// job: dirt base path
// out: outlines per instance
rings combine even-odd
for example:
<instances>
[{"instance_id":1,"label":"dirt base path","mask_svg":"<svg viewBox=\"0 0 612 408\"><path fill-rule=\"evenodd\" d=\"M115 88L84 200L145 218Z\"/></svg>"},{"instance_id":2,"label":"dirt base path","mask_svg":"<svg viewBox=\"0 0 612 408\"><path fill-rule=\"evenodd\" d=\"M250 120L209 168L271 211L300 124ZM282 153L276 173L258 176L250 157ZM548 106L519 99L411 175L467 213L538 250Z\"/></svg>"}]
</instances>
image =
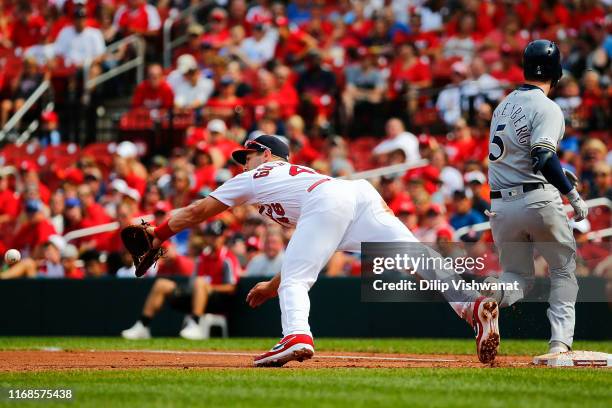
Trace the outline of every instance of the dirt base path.
<instances>
[{"instance_id":1,"label":"dirt base path","mask_svg":"<svg viewBox=\"0 0 612 408\"><path fill-rule=\"evenodd\" d=\"M186 369L225 368L252 368L252 359L255 353L242 351L168 351L164 350L84 351L60 350L62 351L0 351L0 372L15 372L49 370L89 369L98 370L153 368L182 368ZM303 363L291 362L284 368L349 368L353 367L372 368L448 367L452 368L475 367L485 367L490 366L479 363L475 355L414 355L359 353L325 352L316 354L314 358ZM499 356L491 367L525 367L531 365L532 357L526 356Z\"/></svg>"}]
</instances>

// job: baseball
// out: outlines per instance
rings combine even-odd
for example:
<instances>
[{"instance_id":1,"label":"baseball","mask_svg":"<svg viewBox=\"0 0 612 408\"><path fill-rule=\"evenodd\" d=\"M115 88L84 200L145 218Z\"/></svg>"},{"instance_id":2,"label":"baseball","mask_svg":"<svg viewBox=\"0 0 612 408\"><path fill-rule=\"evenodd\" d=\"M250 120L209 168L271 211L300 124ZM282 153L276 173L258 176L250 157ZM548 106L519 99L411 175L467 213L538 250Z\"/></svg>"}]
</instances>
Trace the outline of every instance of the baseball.
<instances>
[{"instance_id":1,"label":"baseball","mask_svg":"<svg viewBox=\"0 0 612 408\"><path fill-rule=\"evenodd\" d=\"M21 257L21 255L19 251L15 249L11 249L7 250L4 256L4 260L6 264L11 265L12 265L20 261Z\"/></svg>"}]
</instances>

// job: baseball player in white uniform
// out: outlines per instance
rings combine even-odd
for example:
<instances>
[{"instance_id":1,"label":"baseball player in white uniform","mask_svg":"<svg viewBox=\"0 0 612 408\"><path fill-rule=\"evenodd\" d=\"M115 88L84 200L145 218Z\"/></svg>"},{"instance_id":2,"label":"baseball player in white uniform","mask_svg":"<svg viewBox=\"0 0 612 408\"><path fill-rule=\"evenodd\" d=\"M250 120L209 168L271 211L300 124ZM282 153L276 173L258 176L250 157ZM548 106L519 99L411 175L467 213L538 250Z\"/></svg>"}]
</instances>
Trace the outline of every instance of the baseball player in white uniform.
<instances>
[{"instance_id":1,"label":"baseball player in white uniform","mask_svg":"<svg viewBox=\"0 0 612 408\"><path fill-rule=\"evenodd\" d=\"M547 97L550 90L558 81L561 76L560 54L556 44L547 40L537 40L530 43L524 51L523 65L526 82L506 97L494 111L490 133L489 164L489 180L491 188L491 210L489 214L493 237L500 254L500 261L504 272L499 280L506 282L518 282L520 290L507 293L500 291L490 294L500 303L500 307L508 306L521 299L530 288L534 279L534 248L545 258L549 266L551 285L547 315L551 325L551 335L549 349L550 353L569 351L572 345L575 321L575 301L578 289L575 273L575 241L564 210L560 193L566 196L574 209L576 222L587 217L587 207L575 187L577 177L561 167L556 151L565 129L564 118L560 107Z\"/></svg>"},{"instance_id":2,"label":"baseball player in white uniform","mask_svg":"<svg viewBox=\"0 0 612 408\"><path fill-rule=\"evenodd\" d=\"M416 238L391 212L378 192L365 180L352 181L335 179L321 174L307 167L289 164L289 147L277 136L261 135L233 153L234 160L243 165L245 171L226 182L207 197L177 211L168 221L151 231L155 235L154 246L183 229L194 226L231 207L246 204L259 204L259 212L284 227L296 227L287 247L280 274L268 281L258 283L248 294L247 301L251 307L256 307L278 294L280 304L283 339L268 352L256 357L254 366L281 366L289 361L310 359L314 353L314 345L308 321L310 307L309 290L316 280L319 273L336 250L359 252L361 242L417 242ZM482 362L490 362L495 358L499 342L499 332L497 324L498 310L496 302L477 293L451 289L443 294L458 315L470 323L476 331L478 357Z\"/></svg>"}]
</instances>

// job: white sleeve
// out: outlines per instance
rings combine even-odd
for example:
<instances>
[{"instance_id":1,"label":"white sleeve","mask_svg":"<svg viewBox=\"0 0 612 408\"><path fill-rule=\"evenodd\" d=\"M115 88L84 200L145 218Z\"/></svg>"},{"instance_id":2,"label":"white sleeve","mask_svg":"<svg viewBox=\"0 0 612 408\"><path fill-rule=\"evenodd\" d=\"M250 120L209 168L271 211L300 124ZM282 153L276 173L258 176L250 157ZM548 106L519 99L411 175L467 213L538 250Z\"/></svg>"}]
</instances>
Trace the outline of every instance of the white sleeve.
<instances>
[{"instance_id":1,"label":"white sleeve","mask_svg":"<svg viewBox=\"0 0 612 408\"><path fill-rule=\"evenodd\" d=\"M556 152L558 144L563 136L565 129L565 123L563 113L558 105L551 101L551 103L545 105L545 109L541 111L536 111L532 122L531 143L531 150L537 147L542 147Z\"/></svg>"},{"instance_id":2,"label":"white sleeve","mask_svg":"<svg viewBox=\"0 0 612 408\"><path fill-rule=\"evenodd\" d=\"M149 31L156 31L160 29L161 27L161 20L159 14L157 10L154 5L147 4L146 8L148 20L148 27L147 27Z\"/></svg>"},{"instance_id":3,"label":"white sleeve","mask_svg":"<svg viewBox=\"0 0 612 408\"><path fill-rule=\"evenodd\" d=\"M94 45L94 49L93 53L95 57L97 57L105 53L106 45L101 31L97 29L92 29L92 36Z\"/></svg>"},{"instance_id":4,"label":"white sleeve","mask_svg":"<svg viewBox=\"0 0 612 408\"><path fill-rule=\"evenodd\" d=\"M68 26L63 28L60 32L54 44L54 49L55 55L59 55L65 57L70 49L70 36L68 31L72 27Z\"/></svg>"},{"instance_id":5,"label":"white sleeve","mask_svg":"<svg viewBox=\"0 0 612 408\"><path fill-rule=\"evenodd\" d=\"M227 181L211 193L210 195L224 204L230 207L237 206L247 203L254 198L252 175L253 171L249 171L240 174Z\"/></svg>"}]
</instances>

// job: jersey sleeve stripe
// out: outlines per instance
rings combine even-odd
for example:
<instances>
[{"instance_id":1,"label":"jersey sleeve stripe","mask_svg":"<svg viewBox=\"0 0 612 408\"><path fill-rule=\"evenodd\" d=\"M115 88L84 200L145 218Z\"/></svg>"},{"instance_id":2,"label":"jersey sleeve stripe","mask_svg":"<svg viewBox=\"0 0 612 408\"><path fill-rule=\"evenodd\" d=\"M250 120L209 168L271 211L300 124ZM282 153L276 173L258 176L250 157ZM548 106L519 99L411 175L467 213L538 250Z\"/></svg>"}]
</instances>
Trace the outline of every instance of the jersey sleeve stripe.
<instances>
[{"instance_id":1,"label":"jersey sleeve stripe","mask_svg":"<svg viewBox=\"0 0 612 408\"><path fill-rule=\"evenodd\" d=\"M538 147L544 148L552 151L556 153L557 149L556 146L553 145L549 143L540 142L535 144L531 147L531 151Z\"/></svg>"}]
</instances>

